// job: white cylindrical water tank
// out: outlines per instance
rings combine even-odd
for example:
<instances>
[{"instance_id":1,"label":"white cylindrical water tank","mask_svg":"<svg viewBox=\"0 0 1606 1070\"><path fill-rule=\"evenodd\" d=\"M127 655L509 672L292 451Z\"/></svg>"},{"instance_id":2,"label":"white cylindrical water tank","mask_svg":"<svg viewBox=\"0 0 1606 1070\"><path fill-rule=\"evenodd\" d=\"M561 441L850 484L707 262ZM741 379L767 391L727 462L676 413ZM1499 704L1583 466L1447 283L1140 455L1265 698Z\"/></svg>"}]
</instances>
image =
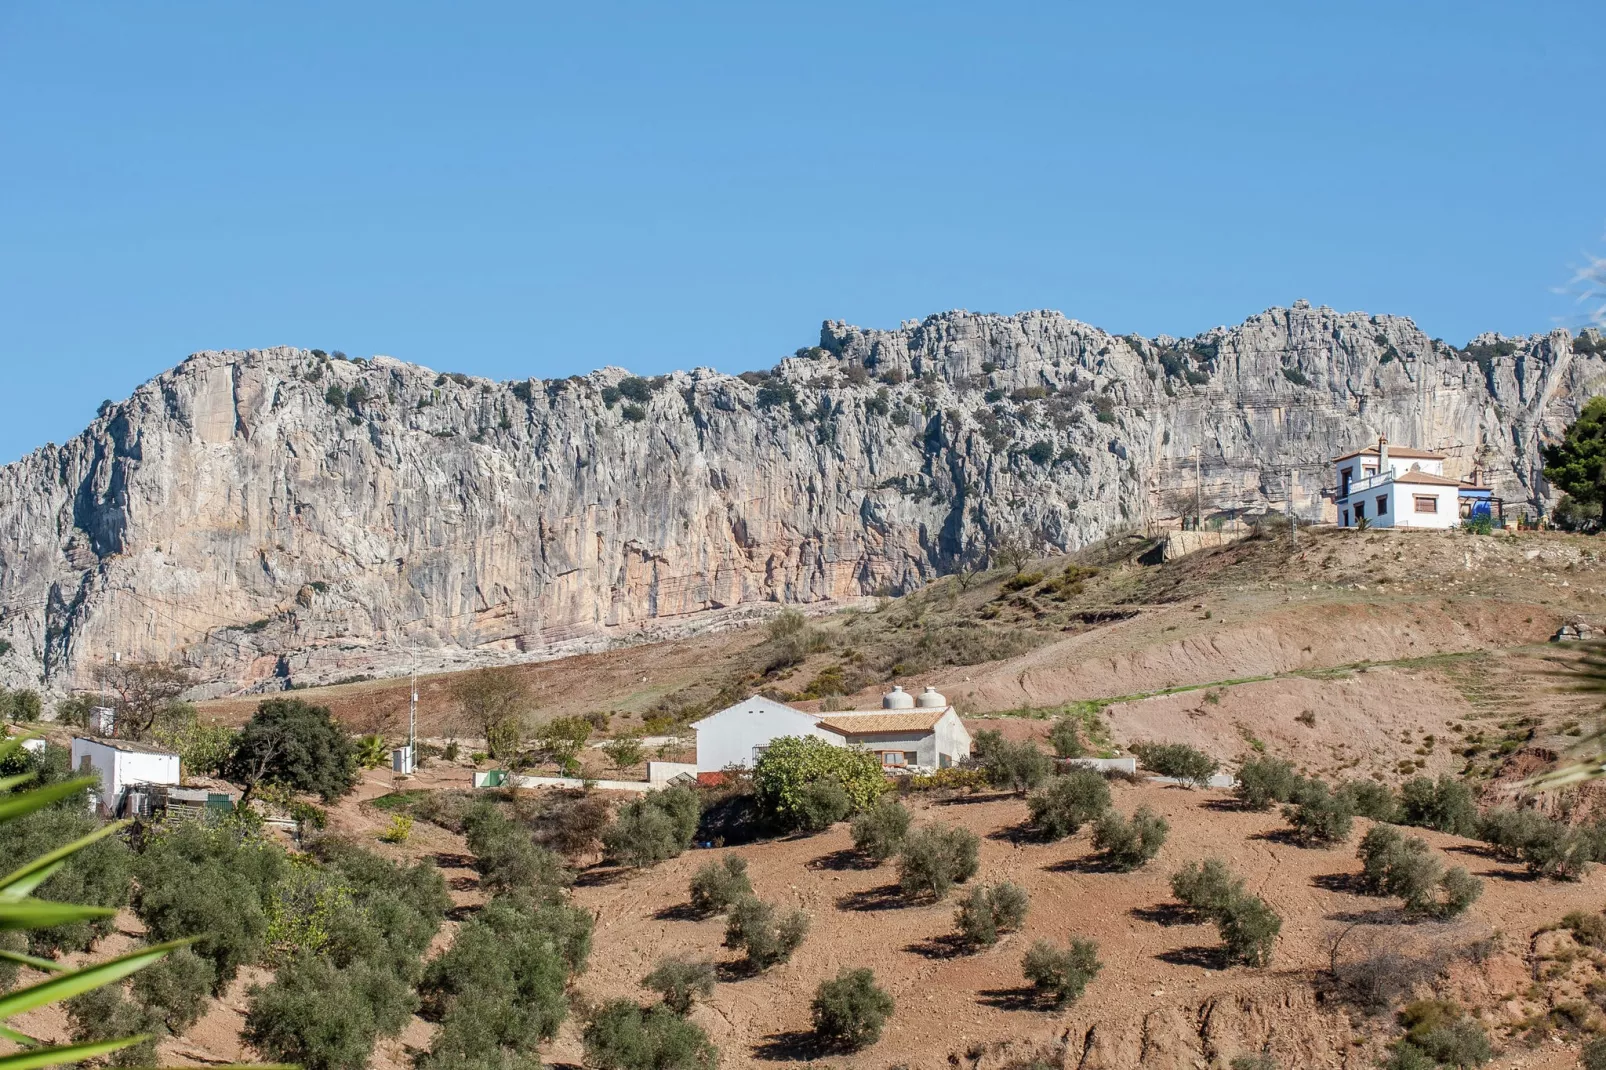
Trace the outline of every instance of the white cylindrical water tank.
<instances>
[{"instance_id":1,"label":"white cylindrical water tank","mask_svg":"<svg viewBox=\"0 0 1606 1070\"><path fill-rule=\"evenodd\" d=\"M902 687L895 685L892 691L883 695L882 704L884 709L911 709L915 707L915 701L914 697L905 692Z\"/></svg>"},{"instance_id":2,"label":"white cylindrical water tank","mask_svg":"<svg viewBox=\"0 0 1606 1070\"><path fill-rule=\"evenodd\" d=\"M948 704L946 697L930 686L926 686L914 702L916 706L922 708L945 708Z\"/></svg>"}]
</instances>

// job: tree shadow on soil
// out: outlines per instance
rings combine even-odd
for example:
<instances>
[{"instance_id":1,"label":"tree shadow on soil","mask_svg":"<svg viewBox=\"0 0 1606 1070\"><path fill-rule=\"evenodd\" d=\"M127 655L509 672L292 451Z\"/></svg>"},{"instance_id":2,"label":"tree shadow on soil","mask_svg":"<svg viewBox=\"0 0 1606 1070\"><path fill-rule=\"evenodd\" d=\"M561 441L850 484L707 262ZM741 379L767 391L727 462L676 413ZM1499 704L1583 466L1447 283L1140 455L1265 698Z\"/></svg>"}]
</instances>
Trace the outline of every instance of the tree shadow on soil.
<instances>
[{"instance_id":1,"label":"tree shadow on soil","mask_svg":"<svg viewBox=\"0 0 1606 1070\"><path fill-rule=\"evenodd\" d=\"M1198 924L1206 920L1197 915L1195 911L1183 904L1167 902L1148 907L1133 907L1128 914L1137 920L1152 923L1166 928L1184 925Z\"/></svg>"},{"instance_id":2,"label":"tree shadow on soil","mask_svg":"<svg viewBox=\"0 0 1606 1070\"><path fill-rule=\"evenodd\" d=\"M809 869L840 871L868 870L876 868L879 864L851 848L846 848L809 860L805 865Z\"/></svg>"},{"instance_id":3,"label":"tree shadow on soil","mask_svg":"<svg viewBox=\"0 0 1606 1070\"><path fill-rule=\"evenodd\" d=\"M574 886L587 888L608 886L624 879L632 871L626 867L593 867L578 874L574 881Z\"/></svg>"},{"instance_id":4,"label":"tree shadow on soil","mask_svg":"<svg viewBox=\"0 0 1606 1070\"><path fill-rule=\"evenodd\" d=\"M1217 971L1226 970L1229 965L1226 949L1218 945L1198 945L1172 949L1155 955L1158 960L1174 965L1200 968Z\"/></svg>"},{"instance_id":5,"label":"tree shadow on soil","mask_svg":"<svg viewBox=\"0 0 1606 1070\"><path fill-rule=\"evenodd\" d=\"M896 882L865 890L846 894L838 899L835 904L838 909L857 911L878 911L898 909L907 906L916 905L903 896L901 888Z\"/></svg>"},{"instance_id":6,"label":"tree shadow on soil","mask_svg":"<svg viewBox=\"0 0 1606 1070\"><path fill-rule=\"evenodd\" d=\"M1011 988L987 989L978 991L978 1002L988 1006L1007 1011L1028 1010L1054 1010L1053 1004L1040 998L1038 991L1030 986L1018 986Z\"/></svg>"},{"instance_id":7,"label":"tree shadow on soil","mask_svg":"<svg viewBox=\"0 0 1606 1070\"><path fill-rule=\"evenodd\" d=\"M977 805L995 802L1006 799L1018 797L1016 792L989 792L980 794L956 796L935 800L935 805L950 806Z\"/></svg>"},{"instance_id":8,"label":"tree shadow on soil","mask_svg":"<svg viewBox=\"0 0 1606 1070\"><path fill-rule=\"evenodd\" d=\"M1107 860L1095 854L1091 854L1062 860L1044 865L1043 871L1055 873L1078 873L1089 874L1127 872L1114 866Z\"/></svg>"},{"instance_id":9,"label":"tree shadow on soil","mask_svg":"<svg viewBox=\"0 0 1606 1070\"><path fill-rule=\"evenodd\" d=\"M689 903L680 903L659 910L653 916L654 920L673 921L684 921L695 922L704 920L709 916L698 911Z\"/></svg>"},{"instance_id":10,"label":"tree shadow on soil","mask_svg":"<svg viewBox=\"0 0 1606 1070\"><path fill-rule=\"evenodd\" d=\"M1304 849L1323 850L1337 849L1346 845L1342 843L1324 844L1313 842L1308 842L1292 828L1279 828L1256 833L1246 838L1253 840L1257 840Z\"/></svg>"},{"instance_id":11,"label":"tree shadow on soil","mask_svg":"<svg viewBox=\"0 0 1606 1070\"><path fill-rule=\"evenodd\" d=\"M1256 810L1240 800L1233 798L1217 798L1207 798L1199 804L1199 809L1223 813L1245 813L1262 812Z\"/></svg>"},{"instance_id":12,"label":"tree shadow on soil","mask_svg":"<svg viewBox=\"0 0 1606 1070\"><path fill-rule=\"evenodd\" d=\"M809 1030L794 1030L771 1034L753 1048L753 1054L756 1059L768 1061L813 1061L827 1054L829 1049L820 1042L816 1034Z\"/></svg>"},{"instance_id":13,"label":"tree shadow on soil","mask_svg":"<svg viewBox=\"0 0 1606 1070\"><path fill-rule=\"evenodd\" d=\"M447 852L437 852L431 856L436 867L441 869L460 868L473 868L476 860L474 856L470 854Z\"/></svg>"},{"instance_id":14,"label":"tree shadow on soil","mask_svg":"<svg viewBox=\"0 0 1606 1070\"><path fill-rule=\"evenodd\" d=\"M1316 875L1310 880L1313 886L1331 892L1358 895L1368 894L1362 874L1349 872Z\"/></svg>"},{"instance_id":15,"label":"tree shadow on soil","mask_svg":"<svg viewBox=\"0 0 1606 1070\"><path fill-rule=\"evenodd\" d=\"M969 953L972 949L958 934L950 933L930 938L907 945L903 950L929 959L942 960L955 958Z\"/></svg>"}]
</instances>

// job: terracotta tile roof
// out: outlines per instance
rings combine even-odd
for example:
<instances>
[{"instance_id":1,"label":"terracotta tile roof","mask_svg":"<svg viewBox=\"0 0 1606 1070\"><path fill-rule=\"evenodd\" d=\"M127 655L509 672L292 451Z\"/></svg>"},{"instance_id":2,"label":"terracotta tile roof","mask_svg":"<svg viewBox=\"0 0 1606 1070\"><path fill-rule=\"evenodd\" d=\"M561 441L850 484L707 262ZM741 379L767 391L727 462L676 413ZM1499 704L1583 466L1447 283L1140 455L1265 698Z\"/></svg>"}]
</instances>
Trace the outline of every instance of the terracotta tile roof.
<instances>
[{"instance_id":1,"label":"terracotta tile roof","mask_svg":"<svg viewBox=\"0 0 1606 1070\"><path fill-rule=\"evenodd\" d=\"M928 708L904 712L839 712L824 715L818 723L820 727L846 735L895 732L930 731L947 711L943 708Z\"/></svg>"},{"instance_id":2,"label":"terracotta tile roof","mask_svg":"<svg viewBox=\"0 0 1606 1070\"><path fill-rule=\"evenodd\" d=\"M1391 445L1388 450L1391 458L1422 460L1447 460L1446 455L1438 453ZM1369 457L1378 457L1378 451L1375 446L1342 455L1332 459L1333 463L1360 456Z\"/></svg>"}]
</instances>

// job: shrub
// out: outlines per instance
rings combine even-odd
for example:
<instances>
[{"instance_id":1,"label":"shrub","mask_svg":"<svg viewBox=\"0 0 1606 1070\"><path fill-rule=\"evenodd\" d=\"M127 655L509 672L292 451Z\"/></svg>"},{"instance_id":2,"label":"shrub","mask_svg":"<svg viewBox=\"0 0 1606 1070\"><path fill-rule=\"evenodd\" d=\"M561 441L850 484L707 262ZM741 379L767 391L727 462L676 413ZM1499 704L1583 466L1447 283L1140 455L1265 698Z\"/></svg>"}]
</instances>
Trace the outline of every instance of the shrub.
<instances>
[{"instance_id":1,"label":"shrub","mask_svg":"<svg viewBox=\"0 0 1606 1070\"><path fill-rule=\"evenodd\" d=\"M181 1035L200 1018L206 1007L206 1000L215 986L216 970L212 963L186 947L174 951L157 963L134 975L131 986L134 999L156 1021L172 1034Z\"/></svg>"},{"instance_id":2,"label":"shrub","mask_svg":"<svg viewBox=\"0 0 1606 1070\"><path fill-rule=\"evenodd\" d=\"M645 755L645 749L639 737L632 735L613 737L601 747L617 771L623 772L641 763Z\"/></svg>"},{"instance_id":3,"label":"shrub","mask_svg":"<svg viewBox=\"0 0 1606 1070\"><path fill-rule=\"evenodd\" d=\"M1283 815L1292 828L1295 838L1305 845L1331 847L1346 840L1350 834L1353 816L1347 805L1321 782L1311 782L1301 793L1299 802L1284 806Z\"/></svg>"},{"instance_id":4,"label":"shrub","mask_svg":"<svg viewBox=\"0 0 1606 1070\"><path fill-rule=\"evenodd\" d=\"M1210 858L1201 863L1190 863L1172 875L1170 881L1174 896L1193 911L1196 916L1213 919L1219 916L1236 900L1244 895L1244 880L1233 873L1224 861L1218 858Z\"/></svg>"},{"instance_id":5,"label":"shrub","mask_svg":"<svg viewBox=\"0 0 1606 1070\"><path fill-rule=\"evenodd\" d=\"M1498 856L1508 861L1521 860L1523 845L1541 833L1550 822L1535 810L1520 810L1502 807L1491 810L1480 818L1476 831L1477 838L1493 847Z\"/></svg>"},{"instance_id":6,"label":"shrub","mask_svg":"<svg viewBox=\"0 0 1606 1070\"><path fill-rule=\"evenodd\" d=\"M1268 965L1271 959L1276 937L1281 928L1281 919L1262 899L1252 895L1244 895L1234 899L1224 906L1215 919L1220 936L1230 959L1252 966L1262 967Z\"/></svg>"},{"instance_id":7,"label":"shrub","mask_svg":"<svg viewBox=\"0 0 1606 1070\"><path fill-rule=\"evenodd\" d=\"M1273 803L1284 803L1292 800L1304 781L1290 762L1273 758L1252 758L1243 762L1238 772L1235 793L1245 806L1252 810L1263 811L1269 809Z\"/></svg>"},{"instance_id":8,"label":"shrub","mask_svg":"<svg viewBox=\"0 0 1606 1070\"><path fill-rule=\"evenodd\" d=\"M1582 1049L1580 1059L1583 1070L1606 1070L1606 1037L1597 1037L1587 1042Z\"/></svg>"},{"instance_id":9,"label":"shrub","mask_svg":"<svg viewBox=\"0 0 1606 1070\"><path fill-rule=\"evenodd\" d=\"M1041 996L1057 1007L1075 1001L1102 969L1095 942L1073 938L1067 948L1061 949L1046 940L1039 940L1029 949L1023 959L1022 966L1025 978Z\"/></svg>"},{"instance_id":10,"label":"shrub","mask_svg":"<svg viewBox=\"0 0 1606 1070\"><path fill-rule=\"evenodd\" d=\"M646 409L640 405L632 403L627 403L621 409L621 415L627 421L634 423L639 423L645 421L647 414Z\"/></svg>"},{"instance_id":11,"label":"shrub","mask_svg":"<svg viewBox=\"0 0 1606 1070\"><path fill-rule=\"evenodd\" d=\"M159 1032L159 1024L141 1008L127 1000L118 986L108 986L94 989L67 1000L63 1005L68 1017L70 1039L76 1043L91 1043L140 1034ZM116 1052L109 1060L109 1065L123 1067L151 1066L156 1062L156 1037L148 1037L144 1041Z\"/></svg>"},{"instance_id":12,"label":"shrub","mask_svg":"<svg viewBox=\"0 0 1606 1070\"><path fill-rule=\"evenodd\" d=\"M610 1000L592 1016L583 1033L586 1065L601 1070L715 1070L719 1054L701 1028L661 1006L643 1009L629 1000Z\"/></svg>"},{"instance_id":13,"label":"shrub","mask_svg":"<svg viewBox=\"0 0 1606 1070\"><path fill-rule=\"evenodd\" d=\"M73 853L60 868L34 891L35 898L98 907L120 907L128 902L131 853L122 839L108 836ZM79 808L80 793L57 805L38 810L0 824L0 869L10 870L18 861L46 854L94 832L100 824ZM111 918L93 918L33 929L29 934L29 945L35 956L86 950L112 928ZM32 777L39 783L42 763L32 758L15 770L7 769L1 775Z\"/></svg>"},{"instance_id":14,"label":"shrub","mask_svg":"<svg viewBox=\"0 0 1606 1070\"><path fill-rule=\"evenodd\" d=\"M1040 834L1051 840L1058 840L1074 834L1085 824L1096 819L1110 806L1111 796L1107 781L1094 770L1078 768L1054 779L1046 789L1028 798L1030 821Z\"/></svg>"},{"instance_id":15,"label":"shrub","mask_svg":"<svg viewBox=\"0 0 1606 1070\"><path fill-rule=\"evenodd\" d=\"M218 991L233 978L241 966L257 962L265 952L268 929L267 905L273 890L285 880L288 864L284 851L239 819L211 827L189 822L163 829L149 841L133 867L138 884L133 906L154 940L164 941L197 936L193 950L213 963Z\"/></svg>"},{"instance_id":16,"label":"shrub","mask_svg":"<svg viewBox=\"0 0 1606 1070\"><path fill-rule=\"evenodd\" d=\"M842 967L835 978L821 983L811 1004L811 1014L816 1034L824 1043L843 1050L856 1051L873 1044L880 1038L885 1022L894 1012L894 999L877 985L871 969Z\"/></svg>"},{"instance_id":17,"label":"shrub","mask_svg":"<svg viewBox=\"0 0 1606 1070\"><path fill-rule=\"evenodd\" d=\"M1347 781L1336 790L1336 796L1354 815L1385 822L1394 820L1397 810L1397 804L1392 792L1384 785L1374 781L1358 779Z\"/></svg>"},{"instance_id":18,"label":"shrub","mask_svg":"<svg viewBox=\"0 0 1606 1070\"><path fill-rule=\"evenodd\" d=\"M747 874L747 861L739 855L731 854L718 861L710 861L698 869L689 883L689 899L693 911L704 917L724 912L741 899L752 896L753 890Z\"/></svg>"},{"instance_id":19,"label":"shrub","mask_svg":"<svg viewBox=\"0 0 1606 1070\"><path fill-rule=\"evenodd\" d=\"M1074 718L1063 717L1056 720L1049 733L1048 738L1056 756L1060 758L1071 758L1080 757L1086 752L1081 737L1080 722Z\"/></svg>"},{"instance_id":20,"label":"shrub","mask_svg":"<svg viewBox=\"0 0 1606 1070\"><path fill-rule=\"evenodd\" d=\"M1449 869L1439 881L1441 897L1432 912L1440 917L1453 917L1465 912L1481 895L1483 884L1480 879L1471 875L1464 867L1457 866Z\"/></svg>"},{"instance_id":21,"label":"shrub","mask_svg":"<svg viewBox=\"0 0 1606 1070\"><path fill-rule=\"evenodd\" d=\"M834 781L846 794L853 812L865 808L881 796L887 785L877 757L869 752L833 746L821 738L811 737L781 737L774 740L755 765L753 778L756 800L761 810L785 828L799 828L808 817L805 789L815 781Z\"/></svg>"},{"instance_id":22,"label":"shrub","mask_svg":"<svg viewBox=\"0 0 1606 1070\"><path fill-rule=\"evenodd\" d=\"M665 1006L677 1015L686 1016L697 1000L709 998L715 989L716 971L712 963L705 961L691 961L680 958L660 959L653 971L642 980L643 986L659 993Z\"/></svg>"},{"instance_id":23,"label":"shrub","mask_svg":"<svg viewBox=\"0 0 1606 1070\"><path fill-rule=\"evenodd\" d=\"M1122 872L1134 870L1154 858L1164 843L1169 827L1166 821L1146 806L1140 806L1129 821L1113 810L1108 810L1098 819L1093 832L1093 847L1102 854L1104 862L1109 868Z\"/></svg>"},{"instance_id":24,"label":"shrub","mask_svg":"<svg viewBox=\"0 0 1606 1070\"><path fill-rule=\"evenodd\" d=\"M617 389L622 397L638 403L645 404L651 399L652 388L647 380L634 376L627 376L617 384Z\"/></svg>"},{"instance_id":25,"label":"shrub","mask_svg":"<svg viewBox=\"0 0 1606 1070\"><path fill-rule=\"evenodd\" d=\"M568 883L569 877L555 853L536 845L528 831L503 815L488 803L479 803L463 819L468 848L475 856L475 867L481 875L481 884L494 893L519 890L539 889L549 892Z\"/></svg>"},{"instance_id":26,"label":"shrub","mask_svg":"<svg viewBox=\"0 0 1606 1070\"><path fill-rule=\"evenodd\" d=\"M1269 1053L1261 1052L1261 1053L1241 1055L1234 1057L1229 1064L1229 1070L1280 1070L1276 1061Z\"/></svg>"},{"instance_id":27,"label":"shrub","mask_svg":"<svg viewBox=\"0 0 1606 1070\"><path fill-rule=\"evenodd\" d=\"M1407 782L1401 787L1398 823L1429 828L1457 835L1472 836L1478 828L1478 814L1472 791L1465 783L1445 775L1435 780L1420 776Z\"/></svg>"},{"instance_id":28,"label":"shrub","mask_svg":"<svg viewBox=\"0 0 1606 1070\"><path fill-rule=\"evenodd\" d=\"M360 964L341 970L320 956L300 956L279 970L271 984L251 988L242 1037L267 1058L298 1064L307 1070L363 1070L379 1035L396 1035L405 1025L417 1003L409 988L390 971Z\"/></svg>"},{"instance_id":29,"label":"shrub","mask_svg":"<svg viewBox=\"0 0 1606 1070\"><path fill-rule=\"evenodd\" d=\"M1461 914L1481 895L1482 883L1461 867L1455 867L1446 873L1439 861L1432 856L1426 843L1417 837L1404 837L1391 825L1377 824L1363 838L1357 853L1363 864L1363 884L1371 894L1399 896L1403 900L1407 911L1445 918Z\"/></svg>"},{"instance_id":30,"label":"shrub","mask_svg":"<svg viewBox=\"0 0 1606 1070\"><path fill-rule=\"evenodd\" d=\"M1010 741L1000 739L987 749L979 764L993 788L1022 792L1038 787L1050 777L1053 767L1051 758L1030 741Z\"/></svg>"},{"instance_id":31,"label":"shrub","mask_svg":"<svg viewBox=\"0 0 1606 1070\"><path fill-rule=\"evenodd\" d=\"M1161 776L1172 778L1189 787L1204 786L1219 768L1219 763L1213 758L1193 747L1177 743L1145 743L1133 745L1132 749L1144 767Z\"/></svg>"},{"instance_id":32,"label":"shrub","mask_svg":"<svg viewBox=\"0 0 1606 1070\"><path fill-rule=\"evenodd\" d=\"M820 779L804 785L800 791L795 812L797 817L798 827L804 831L814 833L820 832L845 819L854 811L853 801L840 783L831 779Z\"/></svg>"},{"instance_id":33,"label":"shrub","mask_svg":"<svg viewBox=\"0 0 1606 1070\"><path fill-rule=\"evenodd\" d=\"M425 1017L441 1022L441 1031L431 1052L437 1055L485 1056L501 1049L532 1053L538 1044L554 1036L567 1010L566 985L569 971L584 964L575 960L575 933L583 926L589 943L589 915L560 905L533 911L526 902L499 896L460 928L450 948L429 962L419 987Z\"/></svg>"},{"instance_id":34,"label":"shrub","mask_svg":"<svg viewBox=\"0 0 1606 1070\"><path fill-rule=\"evenodd\" d=\"M1566 881L1577 880L1594 856L1596 848L1589 834L1558 822L1546 821L1541 825L1535 826L1519 848L1519 857L1529 871L1537 876Z\"/></svg>"},{"instance_id":35,"label":"shrub","mask_svg":"<svg viewBox=\"0 0 1606 1070\"><path fill-rule=\"evenodd\" d=\"M278 785L295 792L317 793L327 803L350 792L356 783L357 765L351 739L334 719L328 707L311 705L299 699L275 699L263 701L236 738L234 749L224 766L224 776L245 786L242 805L260 784Z\"/></svg>"},{"instance_id":36,"label":"shrub","mask_svg":"<svg viewBox=\"0 0 1606 1070\"><path fill-rule=\"evenodd\" d=\"M901 849L909 831L911 820L909 810L895 800L884 799L857 815L852 824L852 836L855 849L861 854L879 864L896 855Z\"/></svg>"},{"instance_id":37,"label":"shrub","mask_svg":"<svg viewBox=\"0 0 1606 1070\"><path fill-rule=\"evenodd\" d=\"M754 897L747 897L733 905L728 916L725 940L725 947L744 951L750 967L759 970L787 961L806 936L810 924L807 915L795 910L784 916L778 916L776 908Z\"/></svg>"},{"instance_id":38,"label":"shrub","mask_svg":"<svg viewBox=\"0 0 1606 1070\"><path fill-rule=\"evenodd\" d=\"M937 900L944 898L955 884L967 881L977 873L979 841L974 833L957 826L927 826L907 838L899 857L899 883L904 895L910 899L928 896Z\"/></svg>"},{"instance_id":39,"label":"shrub","mask_svg":"<svg viewBox=\"0 0 1606 1070\"><path fill-rule=\"evenodd\" d=\"M996 943L1000 933L1017 930L1023 922L1029 905L1029 898L1025 889L1013 883L1005 882L991 887L981 886L974 888L962 902L955 915L956 927L963 942L972 947L990 946Z\"/></svg>"},{"instance_id":40,"label":"shrub","mask_svg":"<svg viewBox=\"0 0 1606 1070\"><path fill-rule=\"evenodd\" d=\"M410 836L414 821L410 815L400 814L394 814L391 818L390 825L379 835L379 839L386 843L399 844L405 843Z\"/></svg>"},{"instance_id":41,"label":"shrub","mask_svg":"<svg viewBox=\"0 0 1606 1070\"><path fill-rule=\"evenodd\" d=\"M688 788L678 786L649 793L620 807L613 824L601 835L605 851L610 858L623 865L640 868L678 856L691 844L701 812L701 803L695 792Z\"/></svg>"},{"instance_id":42,"label":"shrub","mask_svg":"<svg viewBox=\"0 0 1606 1070\"><path fill-rule=\"evenodd\" d=\"M1436 1000L1424 1000L1406 1006L1399 1014L1399 1022L1407 1028L1406 1034L1396 1046L1391 1065L1405 1067L1428 1066L1476 1067L1488 1061L1493 1053L1486 1033L1481 1025L1465 1017L1458 1005ZM1426 1058L1412 1062L1413 1054Z\"/></svg>"}]
</instances>

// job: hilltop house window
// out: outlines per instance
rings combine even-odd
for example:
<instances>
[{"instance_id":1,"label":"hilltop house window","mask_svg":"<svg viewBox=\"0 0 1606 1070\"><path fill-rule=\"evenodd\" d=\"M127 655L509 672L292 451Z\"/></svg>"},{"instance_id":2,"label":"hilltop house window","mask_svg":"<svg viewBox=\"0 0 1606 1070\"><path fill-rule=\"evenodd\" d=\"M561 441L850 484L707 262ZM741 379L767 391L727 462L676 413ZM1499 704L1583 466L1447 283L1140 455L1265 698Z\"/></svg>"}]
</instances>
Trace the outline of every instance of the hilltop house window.
<instances>
[{"instance_id":1,"label":"hilltop house window","mask_svg":"<svg viewBox=\"0 0 1606 1070\"><path fill-rule=\"evenodd\" d=\"M1376 511L1376 515L1380 517L1387 513L1388 495L1380 495L1375 498Z\"/></svg>"},{"instance_id":2,"label":"hilltop house window","mask_svg":"<svg viewBox=\"0 0 1606 1070\"><path fill-rule=\"evenodd\" d=\"M1359 501L1354 503L1354 511L1355 519L1359 521L1365 518L1365 503Z\"/></svg>"},{"instance_id":3,"label":"hilltop house window","mask_svg":"<svg viewBox=\"0 0 1606 1070\"><path fill-rule=\"evenodd\" d=\"M1342 526L1348 527L1350 523L1350 514L1348 509L1345 509L1342 514Z\"/></svg>"},{"instance_id":4,"label":"hilltop house window","mask_svg":"<svg viewBox=\"0 0 1606 1070\"><path fill-rule=\"evenodd\" d=\"M1340 471L1340 482L1339 497L1344 498L1348 497L1351 480L1354 469L1351 467L1346 467Z\"/></svg>"},{"instance_id":5,"label":"hilltop house window","mask_svg":"<svg viewBox=\"0 0 1606 1070\"><path fill-rule=\"evenodd\" d=\"M1413 499L1414 503L1414 511L1419 514L1436 514L1438 510L1438 498L1434 495L1414 495Z\"/></svg>"}]
</instances>

